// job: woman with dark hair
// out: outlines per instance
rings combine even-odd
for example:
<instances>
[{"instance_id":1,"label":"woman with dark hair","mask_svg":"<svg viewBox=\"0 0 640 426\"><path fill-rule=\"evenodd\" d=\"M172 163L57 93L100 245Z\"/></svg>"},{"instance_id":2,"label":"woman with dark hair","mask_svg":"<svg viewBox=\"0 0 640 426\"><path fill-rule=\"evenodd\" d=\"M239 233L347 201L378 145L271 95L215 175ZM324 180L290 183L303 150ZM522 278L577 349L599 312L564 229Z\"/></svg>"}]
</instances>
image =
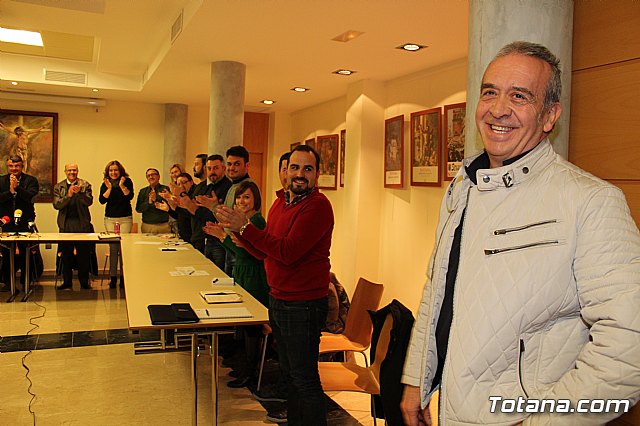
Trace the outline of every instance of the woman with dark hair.
<instances>
[{"instance_id":1,"label":"woman with dark hair","mask_svg":"<svg viewBox=\"0 0 640 426\"><path fill-rule=\"evenodd\" d=\"M268 294L269 290L263 261L254 257L245 250L234 243L231 238L219 224L208 221L203 230L209 235L219 238L225 249L235 254L236 262L233 268L233 276L236 282L246 290L256 299L265 306L268 306ZM262 332L262 326L247 326L241 328L244 341L246 359L242 360L239 370L237 379L229 382L228 386L236 388L245 386L255 376L258 365L259 342ZM265 229L266 222L260 212L261 204L261 197L259 189L253 181L244 181L238 187L235 194L235 209L243 213L251 222L255 226L260 229Z\"/></svg>"},{"instance_id":2,"label":"woman with dark hair","mask_svg":"<svg viewBox=\"0 0 640 426\"><path fill-rule=\"evenodd\" d=\"M104 221L105 229L109 232L116 232L116 227L119 227L119 233L130 233L133 225L131 201L134 195L134 191L133 184L125 169L119 161L113 160L106 165L104 172L104 179L99 192L99 200L101 204L106 204ZM120 243L114 243L110 245L110 288L115 288L117 283L117 275L118 261L120 258ZM121 275L120 286L124 287L124 279ZM122 263L120 259L120 264L122 269Z\"/></svg>"}]
</instances>

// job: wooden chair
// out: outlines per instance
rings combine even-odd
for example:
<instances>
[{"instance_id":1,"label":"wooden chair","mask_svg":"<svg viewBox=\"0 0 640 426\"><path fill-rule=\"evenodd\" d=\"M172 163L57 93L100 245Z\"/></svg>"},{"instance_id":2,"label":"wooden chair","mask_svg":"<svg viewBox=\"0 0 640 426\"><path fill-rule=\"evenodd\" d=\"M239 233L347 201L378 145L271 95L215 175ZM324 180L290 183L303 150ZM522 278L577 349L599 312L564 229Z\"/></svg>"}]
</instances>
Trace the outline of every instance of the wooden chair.
<instances>
[{"instance_id":1,"label":"wooden chair","mask_svg":"<svg viewBox=\"0 0 640 426\"><path fill-rule=\"evenodd\" d=\"M380 333L379 339L376 345L375 358L372 364L367 367L363 367L351 362L319 362L319 372L322 386L324 391L348 391L366 393L372 395L380 395L380 367L382 362L386 356L389 345L391 332L393 325L393 318L390 312L386 317ZM374 426L376 423L375 404L372 403L372 413L374 420Z\"/></svg>"},{"instance_id":2,"label":"wooden chair","mask_svg":"<svg viewBox=\"0 0 640 426\"><path fill-rule=\"evenodd\" d=\"M362 354L365 359L365 364L368 365L368 360L364 352L368 349L370 345L373 328L371 320L367 311L377 311L385 287L381 284L374 283L360 277L351 301L351 305L348 312L344 330L342 334L334 334L326 332L322 332L319 348L319 353L345 352L345 358L348 352L358 352Z\"/></svg>"}]
</instances>

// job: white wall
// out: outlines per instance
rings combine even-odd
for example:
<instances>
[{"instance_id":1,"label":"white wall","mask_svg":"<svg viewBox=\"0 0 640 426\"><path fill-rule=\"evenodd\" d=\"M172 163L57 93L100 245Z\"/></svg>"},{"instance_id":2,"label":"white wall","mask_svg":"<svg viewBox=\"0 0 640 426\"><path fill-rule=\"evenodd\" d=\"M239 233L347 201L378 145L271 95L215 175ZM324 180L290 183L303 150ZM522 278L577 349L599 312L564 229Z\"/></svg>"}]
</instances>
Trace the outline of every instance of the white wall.
<instances>
[{"instance_id":1,"label":"white wall","mask_svg":"<svg viewBox=\"0 0 640 426\"><path fill-rule=\"evenodd\" d=\"M94 107L60 104L2 100L1 109L52 112L58 112L58 133L57 182L65 178L64 165L70 163L77 163L79 168L79 176L92 184L94 195L94 203L90 209L94 226L97 232L103 231L104 206L99 203L98 194L107 162L116 159L121 162L133 181L135 193L141 188L148 185L144 173L149 166L161 169L163 162L163 145L164 105L109 101L105 107L100 107L97 111ZM36 203L37 224L40 232L58 232L56 223L57 213L50 203ZM53 269L55 264L55 244L52 250L42 250L46 269ZM105 245L98 245L98 262L101 268L104 261ZM140 223L140 215L134 212L134 221ZM167 174L161 170L162 183L166 181ZM135 196L132 205L135 211Z\"/></svg>"},{"instance_id":2,"label":"white wall","mask_svg":"<svg viewBox=\"0 0 640 426\"><path fill-rule=\"evenodd\" d=\"M382 305L396 298L412 310L416 311L424 283L427 264L434 242L440 204L446 185L439 187L411 187L409 178L410 134L408 121L412 112L466 101L466 58L440 67L427 70L382 84L382 95L376 95L376 89L367 89L366 84L356 83L352 87L371 98L373 106L363 106L364 113L355 114L360 123L345 119L347 112L354 104L347 101L347 97L334 100L291 114L292 142L320 135L340 132L342 128L347 128L346 186L335 191L323 190L332 203L336 222L333 238L331 257L332 269L351 294L359 276L386 284ZM405 176L403 189L384 189L383 184L382 158L384 135L383 119L405 114ZM378 102L383 102L384 118L378 119L374 111ZM368 233L376 238L356 235L355 247L348 243L354 239L354 233ZM373 128L379 134L371 140L366 131ZM365 229L357 230L358 223L369 220ZM352 152L352 142L358 145L359 152ZM355 179L350 179L349 173L359 174ZM368 204L366 199L376 201ZM364 196L366 200L355 200ZM349 98L357 98L350 93ZM377 120L374 124L367 120Z\"/></svg>"}]
</instances>

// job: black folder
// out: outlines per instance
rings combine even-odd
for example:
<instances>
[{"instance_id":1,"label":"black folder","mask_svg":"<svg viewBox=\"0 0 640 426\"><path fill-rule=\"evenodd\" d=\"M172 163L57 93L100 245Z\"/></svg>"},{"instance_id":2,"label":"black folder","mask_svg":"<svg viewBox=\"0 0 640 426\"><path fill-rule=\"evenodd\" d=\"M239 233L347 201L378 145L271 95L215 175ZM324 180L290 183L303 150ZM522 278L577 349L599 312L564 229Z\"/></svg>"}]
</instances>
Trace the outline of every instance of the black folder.
<instances>
[{"instance_id":1,"label":"black folder","mask_svg":"<svg viewBox=\"0 0 640 426\"><path fill-rule=\"evenodd\" d=\"M188 303L175 303L170 305L148 305L148 310L150 315L151 321L153 325L176 324L187 324L200 322L196 314Z\"/></svg>"}]
</instances>

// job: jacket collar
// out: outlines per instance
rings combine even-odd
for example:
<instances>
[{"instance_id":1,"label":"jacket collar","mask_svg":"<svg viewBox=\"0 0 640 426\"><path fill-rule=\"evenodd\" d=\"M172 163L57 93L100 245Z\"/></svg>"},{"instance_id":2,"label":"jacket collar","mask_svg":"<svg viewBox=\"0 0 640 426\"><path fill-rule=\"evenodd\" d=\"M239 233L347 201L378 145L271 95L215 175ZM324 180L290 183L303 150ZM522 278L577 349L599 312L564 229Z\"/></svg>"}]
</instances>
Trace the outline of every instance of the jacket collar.
<instances>
[{"instance_id":1,"label":"jacket collar","mask_svg":"<svg viewBox=\"0 0 640 426\"><path fill-rule=\"evenodd\" d=\"M475 180L478 190L483 191L487 191L494 190L498 188L510 188L525 182L535 176L549 164L552 162L556 155L548 139L545 139L533 149L521 157L512 162L497 168L488 168L486 165L478 167L478 163L482 161L482 156L487 156L484 152L463 162L466 172L475 172ZM468 174L466 177L471 178Z\"/></svg>"}]
</instances>

